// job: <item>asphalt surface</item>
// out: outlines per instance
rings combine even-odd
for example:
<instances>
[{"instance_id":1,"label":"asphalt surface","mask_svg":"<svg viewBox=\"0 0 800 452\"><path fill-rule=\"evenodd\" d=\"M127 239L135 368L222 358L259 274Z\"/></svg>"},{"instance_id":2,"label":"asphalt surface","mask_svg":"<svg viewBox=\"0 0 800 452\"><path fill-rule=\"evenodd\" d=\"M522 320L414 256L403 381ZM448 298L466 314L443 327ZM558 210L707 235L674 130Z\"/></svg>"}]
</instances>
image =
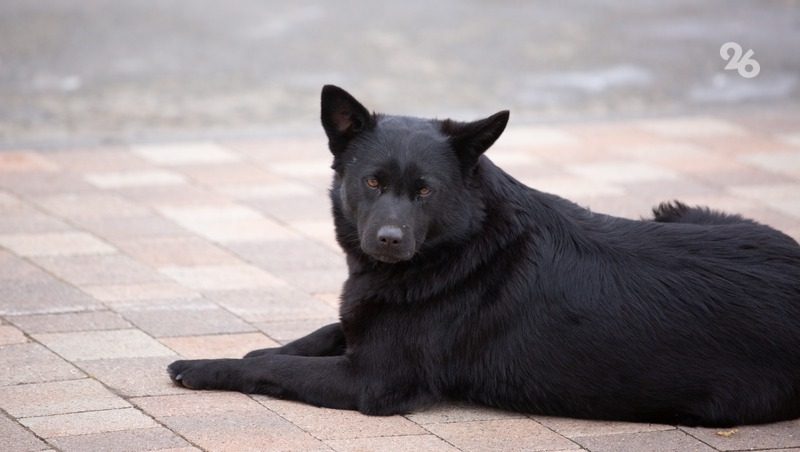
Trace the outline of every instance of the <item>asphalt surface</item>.
<instances>
[{"instance_id":1,"label":"asphalt surface","mask_svg":"<svg viewBox=\"0 0 800 452\"><path fill-rule=\"evenodd\" d=\"M0 5L0 148L209 136L239 136L292 133L316 127L319 89L325 83L340 84L375 109L396 113L472 118L509 107L516 123L576 119L651 116L725 110L797 107L800 103L800 2L785 0L702 0L655 1L595 0L548 2L479 1L328 2L226 1L203 0L146 2L130 0L4 0ZM719 47L732 40L760 64L760 75L748 79L725 67Z\"/></svg>"}]
</instances>

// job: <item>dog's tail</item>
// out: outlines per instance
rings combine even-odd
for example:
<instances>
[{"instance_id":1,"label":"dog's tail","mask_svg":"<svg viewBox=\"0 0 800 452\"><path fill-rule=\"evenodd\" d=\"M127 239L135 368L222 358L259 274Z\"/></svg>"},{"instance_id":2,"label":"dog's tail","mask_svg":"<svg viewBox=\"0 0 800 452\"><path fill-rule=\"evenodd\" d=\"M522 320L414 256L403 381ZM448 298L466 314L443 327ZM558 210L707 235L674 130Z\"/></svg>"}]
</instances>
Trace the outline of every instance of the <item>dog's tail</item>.
<instances>
[{"instance_id":1,"label":"dog's tail","mask_svg":"<svg viewBox=\"0 0 800 452\"><path fill-rule=\"evenodd\" d=\"M677 200L669 202L663 202L653 209L654 221L668 223L684 223L708 225L735 224L745 223L757 225L756 221L745 218L739 215L726 213L699 206L691 207Z\"/></svg>"}]
</instances>

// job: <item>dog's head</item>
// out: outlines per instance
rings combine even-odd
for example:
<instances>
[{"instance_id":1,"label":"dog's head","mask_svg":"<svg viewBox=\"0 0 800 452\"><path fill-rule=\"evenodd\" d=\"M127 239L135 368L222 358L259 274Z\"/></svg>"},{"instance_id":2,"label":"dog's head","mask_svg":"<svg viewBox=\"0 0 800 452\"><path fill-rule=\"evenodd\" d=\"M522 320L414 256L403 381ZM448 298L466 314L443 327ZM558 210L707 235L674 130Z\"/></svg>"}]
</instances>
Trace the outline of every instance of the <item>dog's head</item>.
<instances>
[{"instance_id":1,"label":"dog's head","mask_svg":"<svg viewBox=\"0 0 800 452\"><path fill-rule=\"evenodd\" d=\"M472 122L462 122L372 114L350 94L338 87L327 85L322 90L321 121L329 140L329 147L334 157L335 178L331 193L337 225L337 234L345 249L356 244L363 253L379 261L393 263L410 260L418 253L437 244L466 239L478 226L483 217L483 205L472 182L481 155L491 146L504 130L509 117L509 111L502 111L484 119Z\"/></svg>"}]
</instances>

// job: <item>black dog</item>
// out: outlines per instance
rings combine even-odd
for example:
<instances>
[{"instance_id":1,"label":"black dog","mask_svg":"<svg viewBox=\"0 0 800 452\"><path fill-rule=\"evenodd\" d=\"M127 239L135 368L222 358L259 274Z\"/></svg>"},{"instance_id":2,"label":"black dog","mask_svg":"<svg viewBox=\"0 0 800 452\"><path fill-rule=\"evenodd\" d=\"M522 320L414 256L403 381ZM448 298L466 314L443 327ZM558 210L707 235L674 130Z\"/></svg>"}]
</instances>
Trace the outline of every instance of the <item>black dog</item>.
<instances>
[{"instance_id":1,"label":"black dog","mask_svg":"<svg viewBox=\"0 0 800 452\"><path fill-rule=\"evenodd\" d=\"M342 89L328 85L322 89L322 121L333 157L334 181L330 191L338 241L346 252L349 274L342 293L341 320L280 348L253 351L242 359L176 361L168 367L173 381L192 389L223 389L295 399L316 405L382 415L408 412L443 400L461 400L524 412L573 417L714 426L770 422L800 417L800 247L793 239L771 228L737 216L673 203L656 207L654 221L635 221L593 213L561 198L526 187L481 156L503 132L509 117L507 110L471 123L372 114Z\"/></svg>"}]
</instances>

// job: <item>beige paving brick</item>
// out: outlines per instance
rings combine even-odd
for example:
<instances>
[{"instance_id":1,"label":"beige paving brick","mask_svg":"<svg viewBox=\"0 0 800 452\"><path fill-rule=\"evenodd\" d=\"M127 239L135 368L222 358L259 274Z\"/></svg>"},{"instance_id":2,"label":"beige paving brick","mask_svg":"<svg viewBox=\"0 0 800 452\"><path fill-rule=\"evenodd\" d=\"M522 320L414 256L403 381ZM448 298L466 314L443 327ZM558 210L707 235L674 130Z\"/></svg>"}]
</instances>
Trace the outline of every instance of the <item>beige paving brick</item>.
<instances>
[{"instance_id":1,"label":"beige paving brick","mask_svg":"<svg viewBox=\"0 0 800 452\"><path fill-rule=\"evenodd\" d=\"M269 413L267 409L247 395L235 392L194 391L178 395L140 397L130 400L140 409L154 417L159 418L171 416L217 414L232 412L254 412Z\"/></svg>"},{"instance_id":2,"label":"beige paving brick","mask_svg":"<svg viewBox=\"0 0 800 452\"><path fill-rule=\"evenodd\" d=\"M779 135L779 139L783 142L790 145L800 147L800 132L795 132L791 133L787 133Z\"/></svg>"},{"instance_id":3,"label":"beige paving brick","mask_svg":"<svg viewBox=\"0 0 800 452\"><path fill-rule=\"evenodd\" d=\"M569 199L582 196L624 196L626 193L623 187L614 184L593 179L568 175L570 176L559 177L537 178L533 180L522 179L522 182L537 190L548 193L554 194Z\"/></svg>"},{"instance_id":4,"label":"beige paving brick","mask_svg":"<svg viewBox=\"0 0 800 452\"><path fill-rule=\"evenodd\" d=\"M275 414L259 412L239 412L218 414L187 416L171 416L160 419L167 427L183 436L193 443L207 450L222 451L298 450L306 451L329 450L323 443Z\"/></svg>"},{"instance_id":5,"label":"beige paving brick","mask_svg":"<svg viewBox=\"0 0 800 452\"><path fill-rule=\"evenodd\" d=\"M7 451L31 452L49 449L47 445L36 437L21 425L0 413L0 450Z\"/></svg>"},{"instance_id":6,"label":"beige paving brick","mask_svg":"<svg viewBox=\"0 0 800 452\"><path fill-rule=\"evenodd\" d=\"M4 187L14 193L35 196L58 195L66 193L72 193L87 192L95 189L77 175L65 173L53 172L0 172L0 187Z\"/></svg>"},{"instance_id":7,"label":"beige paving brick","mask_svg":"<svg viewBox=\"0 0 800 452\"><path fill-rule=\"evenodd\" d=\"M240 181L236 181L235 183L218 187L218 191L238 200L269 200L279 198L290 198L298 196L310 196L315 194L315 190L306 185L296 182L286 181L264 184L255 184L257 183L244 184Z\"/></svg>"},{"instance_id":8,"label":"beige paving brick","mask_svg":"<svg viewBox=\"0 0 800 452\"><path fill-rule=\"evenodd\" d=\"M273 399L261 396L254 396L258 401L271 410L318 438L323 439L341 439L380 436L411 435L427 434L428 432L416 424L401 416L367 416L352 410L336 410L316 407L297 402Z\"/></svg>"},{"instance_id":9,"label":"beige paving brick","mask_svg":"<svg viewBox=\"0 0 800 452\"><path fill-rule=\"evenodd\" d=\"M71 365L37 343L26 343L24 344L13 344L0 347L0 363L4 363L0 368L0 386L4 386L25 383L34 383L83 378L84 374Z\"/></svg>"},{"instance_id":10,"label":"beige paving brick","mask_svg":"<svg viewBox=\"0 0 800 452\"><path fill-rule=\"evenodd\" d=\"M216 189L220 186L235 184L260 183L273 183L281 181L280 178L261 167L245 161L235 161L237 162L222 163L211 165L198 165L184 166L180 168L181 172L190 178L193 182L212 187Z\"/></svg>"},{"instance_id":11,"label":"beige paving brick","mask_svg":"<svg viewBox=\"0 0 800 452\"><path fill-rule=\"evenodd\" d=\"M256 326L273 340L281 344L285 344L301 337L305 336L326 325L340 321L337 316L328 318L295 320L290 320L274 322L263 322L255 324Z\"/></svg>"},{"instance_id":12,"label":"beige paving brick","mask_svg":"<svg viewBox=\"0 0 800 452\"><path fill-rule=\"evenodd\" d=\"M340 250L340 246L336 240L335 231L333 221L330 217L323 220L293 220L287 223L292 229L303 236L311 238L336 251ZM277 238L274 240L285 240L293 237Z\"/></svg>"},{"instance_id":13,"label":"beige paving brick","mask_svg":"<svg viewBox=\"0 0 800 452\"><path fill-rule=\"evenodd\" d=\"M52 233L32 233L0 234L0 246L6 247L21 256L64 256L86 254L108 254L116 251L113 247L89 234L81 232L54 232Z\"/></svg>"},{"instance_id":14,"label":"beige paving brick","mask_svg":"<svg viewBox=\"0 0 800 452\"><path fill-rule=\"evenodd\" d=\"M248 205L269 217L278 219L283 222L299 220L310 220L314 221L329 220L331 216L330 209L330 201L328 196L313 193L306 196L297 196L278 198L272 198L264 200L256 200L246 201Z\"/></svg>"},{"instance_id":15,"label":"beige paving brick","mask_svg":"<svg viewBox=\"0 0 800 452\"><path fill-rule=\"evenodd\" d=\"M740 157L741 162L742 161L773 172L784 173L794 176L800 177L800 150L764 153L751 153Z\"/></svg>"},{"instance_id":16,"label":"beige paving brick","mask_svg":"<svg viewBox=\"0 0 800 452\"><path fill-rule=\"evenodd\" d=\"M40 314L83 311L103 308L101 304L77 289L53 278L48 276L45 280L30 282L15 282L15 284L0 284L0 314L7 315Z\"/></svg>"},{"instance_id":17,"label":"beige paving brick","mask_svg":"<svg viewBox=\"0 0 800 452\"><path fill-rule=\"evenodd\" d=\"M443 404L406 415L406 417L412 421L423 425L435 423L446 423L491 420L504 419L525 418L524 414L474 405L460 404Z\"/></svg>"},{"instance_id":18,"label":"beige paving brick","mask_svg":"<svg viewBox=\"0 0 800 452\"><path fill-rule=\"evenodd\" d=\"M86 312L59 314L9 316L10 321L27 333L49 333L117 329L123 329L131 327L130 323L114 312L108 311L92 311Z\"/></svg>"},{"instance_id":19,"label":"beige paving brick","mask_svg":"<svg viewBox=\"0 0 800 452\"><path fill-rule=\"evenodd\" d=\"M189 447L189 443L163 427L150 428L110 432L51 438L50 442L60 450L66 452L96 452L100 451L119 452L158 451L172 450L179 448ZM197 450L192 447L187 450Z\"/></svg>"},{"instance_id":20,"label":"beige paving brick","mask_svg":"<svg viewBox=\"0 0 800 452\"><path fill-rule=\"evenodd\" d=\"M18 418L59 414L130 407L129 403L109 391L95 380L87 379L19 385L0 388L0 406L10 415Z\"/></svg>"},{"instance_id":21,"label":"beige paving brick","mask_svg":"<svg viewBox=\"0 0 800 452\"><path fill-rule=\"evenodd\" d=\"M128 187L151 186L171 186L185 184L187 182L184 176L178 173L161 169L149 169L147 170L108 172L103 172L91 173L84 176L87 181L96 187L103 189L112 189Z\"/></svg>"},{"instance_id":22,"label":"beige paving brick","mask_svg":"<svg viewBox=\"0 0 800 452\"><path fill-rule=\"evenodd\" d=\"M580 445L594 452L638 452L642 451L665 452L710 452L714 449L679 430L618 434L580 437L573 439Z\"/></svg>"},{"instance_id":23,"label":"beige paving brick","mask_svg":"<svg viewBox=\"0 0 800 452\"><path fill-rule=\"evenodd\" d=\"M27 284L31 283L44 282L52 278L37 267L33 265L26 260L19 257L6 250L0 249L0 281L13 281L17 284Z\"/></svg>"},{"instance_id":24,"label":"beige paving brick","mask_svg":"<svg viewBox=\"0 0 800 452\"><path fill-rule=\"evenodd\" d=\"M144 216L149 213L147 209L124 199L117 195L105 193L65 193L54 195L34 198L34 202L58 217L71 219L114 217L121 218Z\"/></svg>"},{"instance_id":25,"label":"beige paving brick","mask_svg":"<svg viewBox=\"0 0 800 452\"><path fill-rule=\"evenodd\" d=\"M734 186L729 188L729 192L736 196L746 198L766 205L780 212L796 217L800 217L800 202L796 201L800 198L800 183L793 183L789 184L784 184L749 186Z\"/></svg>"},{"instance_id":26,"label":"beige paving brick","mask_svg":"<svg viewBox=\"0 0 800 452\"><path fill-rule=\"evenodd\" d=\"M734 429L706 428L696 428L680 427L683 431L705 443L719 450L725 451L740 450L767 449L800 447L800 420L761 425L741 426ZM718 432L731 433L724 435L717 434Z\"/></svg>"},{"instance_id":27,"label":"beige paving brick","mask_svg":"<svg viewBox=\"0 0 800 452\"><path fill-rule=\"evenodd\" d=\"M662 136L673 138L700 138L734 136L743 136L747 135L747 131L742 127L735 124L735 123L711 117L687 117L683 118L670 118L639 121L638 126L647 131Z\"/></svg>"},{"instance_id":28,"label":"beige paving brick","mask_svg":"<svg viewBox=\"0 0 800 452\"><path fill-rule=\"evenodd\" d=\"M147 358L128 358L81 361L75 363L87 373L105 384L121 395L126 396L138 396L176 394L186 393L186 389L173 385L166 372L167 365L174 361L177 357L151 357Z\"/></svg>"},{"instance_id":29,"label":"beige paving brick","mask_svg":"<svg viewBox=\"0 0 800 452\"><path fill-rule=\"evenodd\" d=\"M619 184L622 183L633 183L647 181L673 181L678 179L678 175L674 172L659 166L645 163L622 161L608 161L600 163L571 165L566 168L567 171L583 178L602 182Z\"/></svg>"},{"instance_id":30,"label":"beige paving brick","mask_svg":"<svg viewBox=\"0 0 800 452\"><path fill-rule=\"evenodd\" d=\"M162 267L160 271L184 286L194 290L203 291L217 291L285 286L285 282L253 266L247 265L205 265L203 266L172 266Z\"/></svg>"},{"instance_id":31,"label":"beige paving brick","mask_svg":"<svg viewBox=\"0 0 800 452\"><path fill-rule=\"evenodd\" d=\"M48 153L48 158L59 165L61 170L76 173L107 172L129 170L140 170L152 168L151 164L143 159L129 152L126 148L118 147L104 147L100 148L79 149L71 148Z\"/></svg>"},{"instance_id":32,"label":"beige paving brick","mask_svg":"<svg viewBox=\"0 0 800 452\"><path fill-rule=\"evenodd\" d=\"M115 244L132 239L167 237L189 237L191 233L173 222L162 217L154 215L147 215L125 218L82 218L74 221L82 228Z\"/></svg>"},{"instance_id":33,"label":"beige paving brick","mask_svg":"<svg viewBox=\"0 0 800 452\"><path fill-rule=\"evenodd\" d=\"M4 345L25 343L27 340L22 331L12 326L8 325L0 325L0 346Z\"/></svg>"},{"instance_id":34,"label":"beige paving brick","mask_svg":"<svg viewBox=\"0 0 800 452\"><path fill-rule=\"evenodd\" d=\"M36 264L62 279L79 286L112 285L158 282L167 281L168 279L154 270L122 254L107 254L105 255L80 255L64 257L58 256L38 256L33 258Z\"/></svg>"},{"instance_id":35,"label":"beige paving brick","mask_svg":"<svg viewBox=\"0 0 800 452\"><path fill-rule=\"evenodd\" d=\"M243 319L252 322L271 322L287 320L308 319L322 318L326 319L338 316L338 309L295 288L280 288L275 289L216 292L208 297Z\"/></svg>"},{"instance_id":36,"label":"beige paving brick","mask_svg":"<svg viewBox=\"0 0 800 452\"><path fill-rule=\"evenodd\" d=\"M184 143L142 145L132 146L131 151L136 155L146 160L155 164L168 166L209 164L210 165L235 161L239 160L239 157L233 152L216 144L208 142L188 142Z\"/></svg>"},{"instance_id":37,"label":"beige paving brick","mask_svg":"<svg viewBox=\"0 0 800 452\"><path fill-rule=\"evenodd\" d=\"M37 153L22 151L14 151L10 152L4 152L0 154L0 172L44 172L56 171L58 167L54 162Z\"/></svg>"},{"instance_id":38,"label":"beige paving brick","mask_svg":"<svg viewBox=\"0 0 800 452\"><path fill-rule=\"evenodd\" d=\"M547 148L561 146L571 146L580 144L578 137L560 128L544 126L512 126L503 134L502 139L498 141L498 145L507 146L515 146L528 148L537 147L543 147Z\"/></svg>"},{"instance_id":39,"label":"beige paving brick","mask_svg":"<svg viewBox=\"0 0 800 452\"><path fill-rule=\"evenodd\" d=\"M507 419L503 420L495 420L464 422L432 424L426 425L426 429L462 450L466 451L513 450L564 450L579 449L578 445L541 425L529 419Z\"/></svg>"},{"instance_id":40,"label":"beige paving brick","mask_svg":"<svg viewBox=\"0 0 800 452\"><path fill-rule=\"evenodd\" d=\"M280 175L303 179L314 178L330 181L333 174L331 167L330 169L331 161L328 157L322 157L318 158L311 158L300 160L275 161L267 164L268 169L272 172Z\"/></svg>"},{"instance_id":41,"label":"beige paving brick","mask_svg":"<svg viewBox=\"0 0 800 452\"><path fill-rule=\"evenodd\" d=\"M136 409L129 408L111 410L93 411L37 417L23 418L19 421L40 436L47 438L91 434L136 429L153 428L158 426L152 419Z\"/></svg>"},{"instance_id":42,"label":"beige paving brick","mask_svg":"<svg viewBox=\"0 0 800 452\"><path fill-rule=\"evenodd\" d=\"M172 304L162 305L148 305L146 309L124 310L120 311L125 317L145 332L155 337L184 336L223 333L255 332L255 328L227 311L215 306L189 306L183 309Z\"/></svg>"},{"instance_id":43,"label":"beige paving brick","mask_svg":"<svg viewBox=\"0 0 800 452\"><path fill-rule=\"evenodd\" d=\"M71 226L60 220L52 216L34 210L26 206L24 210L9 212L3 212L0 208L0 234L10 234L25 233L30 234L41 233L68 232L74 230Z\"/></svg>"},{"instance_id":44,"label":"beige paving brick","mask_svg":"<svg viewBox=\"0 0 800 452\"><path fill-rule=\"evenodd\" d=\"M674 426L669 425L604 421L587 420L556 417L538 416L534 416L533 419L556 432L569 438L588 436L597 436L613 434L632 433L669 430L675 430Z\"/></svg>"},{"instance_id":45,"label":"beige paving brick","mask_svg":"<svg viewBox=\"0 0 800 452\"><path fill-rule=\"evenodd\" d=\"M124 252L138 260L153 267L174 266L212 265L236 264L243 263L239 259L227 251L207 241L197 237L160 237L121 241L117 244Z\"/></svg>"},{"instance_id":46,"label":"beige paving brick","mask_svg":"<svg viewBox=\"0 0 800 452\"><path fill-rule=\"evenodd\" d=\"M159 341L185 358L194 359L217 358L240 358L250 351L257 349L279 346L279 345L261 333L240 333L238 334L228 334L179 337L168 337L159 339Z\"/></svg>"},{"instance_id":47,"label":"beige paving brick","mask_svg":"<svg viewBox=\"0 0 800 452\"><path fill-rule=\"evenodd\" d=\"M121 302L127 302L145 300L182 299L192 299L200 297L198 293L172 282L160 282L156 283L121 284L115 285L93 285L81 286L82 290L91 295L96 299L105 302L115 305Z\"/></svg>"},{"instance_id":48,"label":"beige paving brick","mask_svg":"<svg viewBox=\"0 0 800 452\"><path fill-rule=\"evenodd\" d=\"M346 267L340 267L335 269L306 270L273 272L276 276L298 288L311 293L340 293L348 275Z\"/></svg>"},{"instance_id":49,"label":"beige paving brick","mask_svg":"<svg viewBox=\"0 0 800 452\"><path fill-rule=\"evenodd\" d=\"M137 357L168 356L173 354L170 350L142 332L134 329L125 330L90 331L63 333L43 333L32 335L35 339L60 355L71 361Z\"/></svg>"},{"instance_id":50,"label":"beige paving brick","mask_svg":"<svg viewBox=\"0 0 800 452\"><path fill-rule=\"evenodd\" d=\"M327 440L324 442L336 451L343 452L370 452L374 451L389 452L421 451L432 452L456 451L460 450L433 435L406 435L402 436L393 436L336 440Z\"/></svg>"},{"instance_id":51,"label":"beige paving brick","mask_svg":"<svg viewBox=\"0 0 800 452\"><path fill-rule=\"evenodd\" d=\"M195 205L201 206L226 204L231 202L231 198L210 188L192 184L184 184L186 185L172 186L128 187L116 189L115 192L126 198L139 204L149 206L155 209L159 207L183 207Z\"/></svg>"},{"instance_id":52,"label":"beige paving brick","mask_svg":"<svg viewBox=\"0 0 800 452\"><path fill-rule=\"evenodd\" d=\"M302 240L268 241L264 242L247 242L227 244L226 247L247 261L269 271L317 270L326 269L341 269L346 267L345 257L341 251L336 251L327 246L306 239Z\"/></svg>"}]
</instances>

